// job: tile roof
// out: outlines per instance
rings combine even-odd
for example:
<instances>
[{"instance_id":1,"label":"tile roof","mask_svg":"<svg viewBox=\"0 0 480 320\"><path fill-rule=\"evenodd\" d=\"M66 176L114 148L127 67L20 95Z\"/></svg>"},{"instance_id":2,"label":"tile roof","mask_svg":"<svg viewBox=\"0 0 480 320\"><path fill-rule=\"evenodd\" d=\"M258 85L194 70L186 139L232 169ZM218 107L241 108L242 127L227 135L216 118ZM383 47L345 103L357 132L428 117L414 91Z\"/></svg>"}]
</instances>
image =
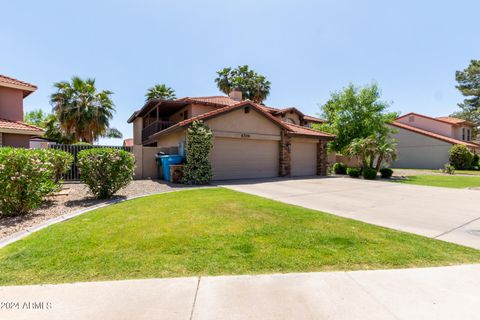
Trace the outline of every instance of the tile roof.
<instances>
[{"instance_id":1,"label":"tile roof","mask_svg":"<svg viewBox=\"0 0 480 320\"><path fill-rule=\"evenodd\" d=\"M37 86L33 85L33 84L22 81L3 75L0 74L0 86L14 87L18 87L24 91L24 97L25 97L29 94L37 89Z\"/></svg>"},{"instance_id":2,"label":"tile roof","mask_svg":"<svg viewBox=\"0 0 480 320\"><path fill-rule=\"evenodd\" d=\"M329 139L333 139L335 135L333 135L304 127L287 123L277 118L267 111L265 109L262 105L257 104L250 101L242 101L232 105L217 109L211 111L179 122L172 126L166 129L156 133L152 136L158 135L173 131L181 127L188 125L193 122L197 120L201 120L213 117L220 114L230 111L234 110L243 106L248 105L252 106L269 119L293 134L297 134L299 135L317 137Z\"/></svg>"},{"instance_id":3,"label":"tile roof","mask_svg":"<svg viewBox=\"0 0 480 320\"><path fill-rule=\"evenodd\" d=\"M0 132L2 129L15 130L19 130L28 131L33 132L31 131L38 132L39 135L45 131L42 128L32 125L19 121L13 121L5 119L0 118Z\"/></svg>"},{"instance_id":4,"label":"tile roof","mask_svg":"<svg viewBox=\"0 0 480 320\"><path fill-rule=\"evenodd\" d=\"M469 124L474 125L474 124L467 120L453 117L438 117L435 119L450 123L456 125L460 124L465 123Z\"/></svg>"},{"instance_id":5,"label":"tile roof","mask_svg":"<svg viewBox=\"0 0 480 320\"><path fill-rule=\"evenodd\" d=\"M450 117L439 117L435 118L428 116L412 112L411 112L397 118L396 120L402 119L407 117L410 116L416 116L435 121L449 124L456 125L463 123L467 123L471 125L476 125L468 121L456 118Z\"/></svg>"},{"instance_id":6,"label":"tile roof","mask_svg":"<svg viewBox=\"0 0 480 320\"><path fill-rule=\"evenodd\" d=\"M454 144L461 144L474 148L480 148L480 145L476 144L476 143L464 141L452 138L438 134L425 130L421 129L396 121L392 123L390 125L407 130L427 136L436 139L449 143Z\"/></svg>"},{"instance_id":7,"label":"tile roof","mask_svg":"<svg viewBox=\"0 0 480 320\"><path fill-rule=\"evenodd\" d=\"M327 122L323 119L311 116L305 115L304 118L304 120L313 122L322 123Z\"/></svg>"},{"instance_id":8,"label":"tile roof","mask_svg":"<svg viewBox=\"0 0 480 320\"><path fill-rule=\"evenodd\" d=\"M129 147L133 146L134 145L133 142L133 138L126 138L128 139L124 139L123 144L124 146Z\"/></svg>"},{"instance_id":9,"label":"tile roof","mask_svg":"<svg viewBox=\"0 0 480 320\"><path fill-rule=\"evenodd\" d=\"M238 101L234 100L227 96L209 96L205 97L186 97L174 100L177 101L193 103L198 102L198 103L215 104L213 105L228 106L233 105L238 103Z\"/></svg>"}]
</instances>

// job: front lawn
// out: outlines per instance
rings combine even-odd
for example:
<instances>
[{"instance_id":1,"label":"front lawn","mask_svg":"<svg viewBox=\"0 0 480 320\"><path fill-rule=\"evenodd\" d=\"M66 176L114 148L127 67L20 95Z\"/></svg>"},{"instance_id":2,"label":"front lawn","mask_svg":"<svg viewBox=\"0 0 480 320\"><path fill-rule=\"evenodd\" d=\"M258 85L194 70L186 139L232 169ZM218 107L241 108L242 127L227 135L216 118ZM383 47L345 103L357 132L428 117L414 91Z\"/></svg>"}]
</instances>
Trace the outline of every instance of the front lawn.
<instances>
[{"instance_id":1,"label":"front lawn","mask_svg":"<svg viewBox=\"0 0 480 320\"><path fill-rule=\"evenodd\" d=\"M141 278L205 275L242 274L395 268L445 265L480 262L480 251L449 243L371 225L242 193L219 188L210 188L175 192L141 198L99 209L79 216L69 221L54 225L0 250L0 284L8 285Z\"/></svg>"},{"instance_id":2,"label":"front lawn","mask_svg":"<svg viewBox=\"0 0 480 320\"><path fill-rule=\"evenodd\" d=\"M465 188L480 187L480 177L469 176L447 175L419 175L415 176L407 176L407 178L403 180L394 180L397 182L409 184L414 184L419 185L440 187L457 188Z\"/></svg>"}]
</instances>

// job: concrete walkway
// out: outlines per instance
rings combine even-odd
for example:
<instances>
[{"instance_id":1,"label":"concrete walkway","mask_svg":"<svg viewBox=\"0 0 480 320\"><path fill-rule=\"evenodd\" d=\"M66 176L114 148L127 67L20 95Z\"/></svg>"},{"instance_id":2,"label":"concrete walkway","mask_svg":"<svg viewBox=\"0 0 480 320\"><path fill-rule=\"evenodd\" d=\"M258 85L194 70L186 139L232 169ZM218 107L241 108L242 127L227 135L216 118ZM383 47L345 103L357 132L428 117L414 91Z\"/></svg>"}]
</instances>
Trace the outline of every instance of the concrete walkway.
<instances>
[{"instance_id":1,"label":"concrete walkway","mask_svg":"<svg viewBox=\"0 0 480 320\"><path fill-rule=\"evenodd\" d=\"M240 181L224 182L219 185L235 190L265 197L287 203L301 206L374 224L456 243L480 249L480 190L454 189L411 185L382 181L369 181L358 179L337 177L317 178L306 179L282 179L251 181Z\"/></svg>"},{"instance_id":2,"label":"concrete walkway","mask_svg":"<svg viewBox=\"0 0 480 320\"><path fill-rule=\"evenodd\" d=\"M480 315L478 307L480 303L480 264L449 267L395 270L285 274L249 276L234 276L138 280L66 284L58 285L0 287L0 319L16 320L21 319L67 319L71 320L84 319L140 320L147 319L196 319L200 320L273 319L349 319L478 319ZM14 303L15 306L6 307L6 303Z\"/></svg>"}]
</instances>

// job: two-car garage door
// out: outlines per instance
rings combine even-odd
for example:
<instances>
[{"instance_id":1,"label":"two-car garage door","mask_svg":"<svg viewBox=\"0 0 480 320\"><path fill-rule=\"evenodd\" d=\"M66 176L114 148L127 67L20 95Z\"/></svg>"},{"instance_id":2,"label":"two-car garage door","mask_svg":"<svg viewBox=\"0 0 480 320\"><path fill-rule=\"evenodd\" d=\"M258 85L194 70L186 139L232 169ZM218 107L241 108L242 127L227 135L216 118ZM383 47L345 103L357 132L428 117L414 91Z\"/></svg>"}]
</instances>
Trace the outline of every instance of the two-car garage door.
<instances>
[{"instance_id":1,"label":"two-car garage door","mask_svg":"<svg viewBox=\"0 0 480 320\"><path fill-rule=\"evenodd\" d=\"M261 140L215 137L214 142L214 146L210 156L214 174L213 180L237 179L258 178L266 178L278 176L279 170L279 142L274 140Z\"/></svg>"},{"instance_id":2,"label":"two-car garage door","mask_svg":"<svg viewBox=\"0 0 480 320\"><path fill-rule=\"evenodd\" d=\"M214 174L213 180L261 178L277 177L279 173L279 141L215 137L214 144L210 157ZM317 154L317 143L303 140L297 141L294 139L291 145L291 176L307 176L316 174Z\"/></svg>"}]
</instances>

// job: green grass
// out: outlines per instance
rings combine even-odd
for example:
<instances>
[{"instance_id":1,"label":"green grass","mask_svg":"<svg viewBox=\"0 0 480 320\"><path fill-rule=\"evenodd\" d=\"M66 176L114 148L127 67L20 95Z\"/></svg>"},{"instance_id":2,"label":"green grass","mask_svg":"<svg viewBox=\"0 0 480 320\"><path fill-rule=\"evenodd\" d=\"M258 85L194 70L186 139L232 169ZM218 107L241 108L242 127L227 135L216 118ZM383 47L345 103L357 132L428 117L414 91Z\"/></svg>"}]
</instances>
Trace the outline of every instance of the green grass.
<instances>
[{"instance_id":1,"label":"green grass","mask_svg":"<svg viewBox=\"0 0 480 320\"><path fill-rule=\"evenodd\" d=\"M394 180L397 182L408 184L412 184L419 185L440 187L455 188L463 188L480 187L480 177L467 176L445 175L418 175L416 176L409 176L404 180Z\"/></svg>"},{"instance_id":2,"label":"green grass","mask_svg":"<svg viewBox=\"0 0 480 320\"><path fill-rule=\"evenodd\" d=\"M435 170L429 169L420 169L402 168L391 168L395 171L396 170L402 170L409 171L407 170L416 171L423 171L427 173L433 172L436 173L438 173L442 171L439 169ZM455 174L474 175L480 175L480 170L455 170Z\"/></svg>"},{"instance_id":3,"label":"green grass","mask_svg":"<svg viewBox=\"0 0 480 320\"><path fill-rule=\"evenodd\" d=\"M189 190L145 197L113 205L81 215L71 220L48 227L0 250L0 285L52 283L101 280L204 275L245 274L390 268L445 265L480 262L480 251L432 239L384 228L225 189L214 188Z\"/></svg>"}]
</instances>

